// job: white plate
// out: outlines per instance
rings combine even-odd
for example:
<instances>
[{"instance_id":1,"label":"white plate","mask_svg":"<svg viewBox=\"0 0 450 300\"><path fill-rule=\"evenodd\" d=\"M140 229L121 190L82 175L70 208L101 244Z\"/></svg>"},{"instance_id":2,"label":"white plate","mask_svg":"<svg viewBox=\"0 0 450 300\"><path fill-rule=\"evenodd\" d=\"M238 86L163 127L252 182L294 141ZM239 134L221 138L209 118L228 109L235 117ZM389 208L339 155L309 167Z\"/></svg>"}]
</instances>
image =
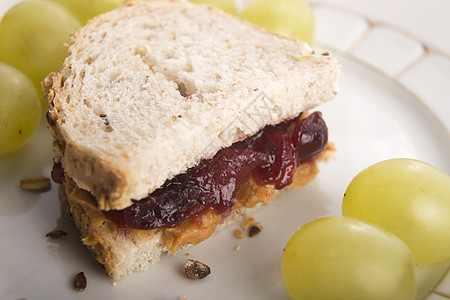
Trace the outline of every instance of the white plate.
<instances>
[{"instance_id":1,"label":"white plate","mask_svg":"<svg viewBox=\"0 0 450 300\"><path fill-rule=\"evenodd\" d=\"M330 138L337 146L336 159L321 165L321 172L314 182L304 188L290 191L272 204L251 215L263 225L263 231L256 237L237 240L231 232L238 226L232 226L211 239L176 256L164 256L160 262L148 271L134 274L123 280L115 287L79 240L77 232L57 197L57 185L53 185L51 191L40 194L22 192L18 185L21 178L34 175L48 175L51 167L51 140L43 125L28 146L14 154L0 158L0 299L67 299L76 297L80 299L176 299L183 297L194 299L287 299L280 277L280 262L283 248L292 233L303 224L320 216L341 214L342 196L349 182L359 171L373 163L386 159L398 157L416 158L434 165L450 174L450 141L447 129L416 96L398 84L397 79L388 77L359 60L352 59L352 54L341 50L339 58L344 66L340 81L341 91L335 100L320 108L329 127ZM212 275L200 281L192 281L185 278L181 270L189 252L189 257L202 260L212 267ZM84 271L88 281L88 288L82 294L72 289L73 278L79 271ZM46 233L57 228L69 233L68 239L51 241L45 238ZM444 272L446 265L433 270L426 278ZM240 246L239 251L234 250L236 245ZM439 299L434 295L429 298Z\"/></svg>"}]
</instances>

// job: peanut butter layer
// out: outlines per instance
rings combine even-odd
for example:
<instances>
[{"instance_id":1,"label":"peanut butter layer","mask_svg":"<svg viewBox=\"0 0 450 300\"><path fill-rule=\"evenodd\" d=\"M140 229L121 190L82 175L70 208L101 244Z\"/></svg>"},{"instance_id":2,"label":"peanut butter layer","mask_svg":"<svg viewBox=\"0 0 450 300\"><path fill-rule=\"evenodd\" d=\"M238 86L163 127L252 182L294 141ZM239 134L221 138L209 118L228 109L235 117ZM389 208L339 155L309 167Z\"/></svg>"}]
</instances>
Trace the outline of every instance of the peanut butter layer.
<instances>
[{"instance_id":1,"label":"peanut butter layer","mask_svg":"<svg viewBox=\"0 0 450 300\"><path fill-rule=\"evenodd\" d=\"M215 232L215 228L219 225L223 217L215 213L211 208L200 214L194 216L172 227L162 229L162 234L163 244L171 253L176 254L176 251L186 245L195 245L205 240ZM240 187L236 195L237 203L233 206L232 210L243 207L251 208L260 203L268 203L274 198L275 192L275 185L258 185L251 175ZM301 164L297 167L293 182L290 186L296 188L306 185L313 180L318 173L317 160L327 159L329 152L334 151L334 146L330 143L317 159Z\"/></svg>"}]
</instances>

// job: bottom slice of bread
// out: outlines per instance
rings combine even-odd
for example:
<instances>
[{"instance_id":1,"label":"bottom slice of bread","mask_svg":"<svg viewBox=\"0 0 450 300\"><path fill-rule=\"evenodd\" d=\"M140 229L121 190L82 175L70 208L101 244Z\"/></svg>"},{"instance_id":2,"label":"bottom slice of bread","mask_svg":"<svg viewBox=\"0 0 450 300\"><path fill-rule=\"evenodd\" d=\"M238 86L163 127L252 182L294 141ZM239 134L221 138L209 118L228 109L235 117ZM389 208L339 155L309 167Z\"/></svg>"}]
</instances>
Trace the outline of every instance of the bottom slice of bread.
<instances>
[{"instance_id":1,"label":"bottom slice of bread","mask_svg":"<svg viewBox=\"0 0 450 300\"><path fill-rule=\"evenodd\" d=\"M245 183L241 186L237 194L237 202L226 216L222 215L217 215L211 210L207 210L203 213L190 218L175 226L150 230L142 230L118 227L115 223L105 217L99 209L93 196L87 191L80 188L68 177L63 184L63 197L67 202L69 212L73 218L80 233L81 239L91 252L96 260L104 266L108 274L115 282L133 272L146 270L152 265L159 261L161 255L165 252L170 252L174 254L179 250L196 244L208 238L225 227L238 222L243 219L252 211L263 204L271 201L279 191L276 191L273 185L258 186L250 176ZM328 145L327 149L322 152L316 159L298 166L294 177L294 181L290 186L295 188L305 185L314 179L318 172L317 162L323 160L327 160L334 150L332 145Z\"/></svg>"}]
</instances>

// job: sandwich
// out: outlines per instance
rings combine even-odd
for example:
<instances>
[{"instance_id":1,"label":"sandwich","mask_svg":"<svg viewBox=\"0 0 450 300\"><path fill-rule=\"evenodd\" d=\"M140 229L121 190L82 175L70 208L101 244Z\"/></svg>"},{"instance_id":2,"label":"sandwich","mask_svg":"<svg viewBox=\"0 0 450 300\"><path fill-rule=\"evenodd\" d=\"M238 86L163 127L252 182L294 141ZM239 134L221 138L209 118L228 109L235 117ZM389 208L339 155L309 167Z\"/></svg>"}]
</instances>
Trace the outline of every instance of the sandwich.
<instances>
[{"instance_id":1,"label":"sandwich","mask_svg":"<svg viewBox=\"0 0 450 300\"><path fill-rule=\"evenodd\" d=\"M275 34L208 6L193 4L187 1L128 1L122 7L97 17L73 34L63 66L58 72L49 74L43 82L49 106L47 115L48 127L53 138L54 164L52 171L52 179L60 184L70 212L79 231L82 241L115 282L133 272L144 270L157 262L164 252L174 253L202 242L224 227L242 219L254 209L271 201L275 194L286 187L299 187L313 180L318 171L317 162L325 159L333 150L322 114L312 108L335 97L340 67L338 61L327 53L317 54L304 42Z\"/></svg>"}]
</instances>

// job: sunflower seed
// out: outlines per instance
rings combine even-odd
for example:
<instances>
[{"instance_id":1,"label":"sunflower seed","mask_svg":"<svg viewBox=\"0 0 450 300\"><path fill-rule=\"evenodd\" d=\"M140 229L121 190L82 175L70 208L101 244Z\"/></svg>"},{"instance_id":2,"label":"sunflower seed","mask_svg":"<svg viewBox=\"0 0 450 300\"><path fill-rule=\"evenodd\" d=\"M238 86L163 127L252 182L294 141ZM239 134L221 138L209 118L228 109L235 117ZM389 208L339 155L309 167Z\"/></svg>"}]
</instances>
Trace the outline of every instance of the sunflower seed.
<instances>
[{"instance_id":1,"label":"sunflower seed","mask_svg":"<svg viewBox=\"0 0 450 300\"><path fill-rule=\"evenodd\" d=\"M79 291L83 291L86 288L87 284L87 280L84 274L84 272L79 272L75 277L74 282L74 286L75 290Z\"/></svg>"},{"instance_id":2,"label":"sunflower seed","mask_svg":"<svg viewBox=\"0 0 450 300\"><path fill-rule=\"evenodd\" d=\"M204 278L210 274L210 267L203 263L197 260L192 259L188 259L185 264L184 268L184 272L187 277L191 279L200 279Z\"/></svg>"},{"instance_id":3,"label":"sunflower seed","mask_svg":"<svg viewBox=\"0 0 450 300\"><path fill-rule=\"evenodd\" d=\"M46 234L46 237L53 239L57 239L64 238L67 236L67 233L61 230L54 230Z\"/></svg>"},{"instance_id":4,"label":"sunflower seed","mask_svg":"<svg viewBox=\"0 0 450 300\"><path fill-rule=\"evenodd\" d=\"M35 176L33 177L24 178L20 181L20 185L22 189L30 191L43 191L47 190L51 188L51 183L49 178L48 177L40 176Z\"/></svg>"},{"instance_id":5,"label":"sunflower seed","mask_svg":"<svg viewBox=\"0 0 450 300\"><path fill-rule=\"evenodd\" d=\"M249 229L249 231L248 233L249 237L252 237L260 233L262 229L262 227L260 223L256 222L254 224L253 223Z\"/></svg>"}]
</instances>

